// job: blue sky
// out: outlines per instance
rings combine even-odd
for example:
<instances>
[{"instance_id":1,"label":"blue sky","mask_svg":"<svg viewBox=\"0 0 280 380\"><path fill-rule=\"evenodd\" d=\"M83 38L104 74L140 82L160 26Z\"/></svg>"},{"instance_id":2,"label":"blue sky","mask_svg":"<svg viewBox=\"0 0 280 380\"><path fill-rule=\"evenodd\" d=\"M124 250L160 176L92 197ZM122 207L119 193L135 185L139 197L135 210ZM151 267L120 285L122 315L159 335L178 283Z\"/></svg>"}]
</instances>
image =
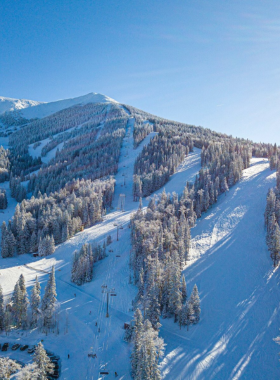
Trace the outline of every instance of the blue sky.
<instances>
[{"instance_id":1,"label":"blue sky","mask_svg":"<svg viewBox=\"0 0 280 380\"><path fill-rule=\"evenodd\" d=\"M117 100L163 117L206 127L237 136L247 137L256 141L276 142L280 145L280 1L193 0L151 1L66 0L23 0L1 0L0 5L0 95L10 97L49 101L82 95L91 92L100 92Z\"/></svg>"}]
</instances>

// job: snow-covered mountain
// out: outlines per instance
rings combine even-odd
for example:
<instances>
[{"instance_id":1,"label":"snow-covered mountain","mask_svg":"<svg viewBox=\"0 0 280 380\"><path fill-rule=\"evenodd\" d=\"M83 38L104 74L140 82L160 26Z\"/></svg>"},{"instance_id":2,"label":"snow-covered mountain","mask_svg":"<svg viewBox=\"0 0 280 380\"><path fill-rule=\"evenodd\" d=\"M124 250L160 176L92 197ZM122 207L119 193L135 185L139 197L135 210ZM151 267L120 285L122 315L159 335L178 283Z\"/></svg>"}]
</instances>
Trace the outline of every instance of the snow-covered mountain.
<instances>
[{"instance_id":1,"label":"snow-covered mountain","mask_svg":"<svg viewBox=\"0 0 280 380\"><path fill-rule=\"evenodd\" d=\"M52 317L53 329L43 329L41 316L36 327L22 331L21 326L7 322L5 328L10 334L0 330L0 343L10 342L10 347L0 355L28 364L32 359L26 351L10 350L13 343L34 345L43 339L45 348L59 356L58 375L64 379L114 379L131 379L131 354L134 342L126 343L124 326L133 318L135 307L146 308L148 317L154 322L159 318L159 334L166 344L165 351L156 366L165 380L275 379L279 377L278 348L274 340L279 333L279 272L273 265L266 244L266 232L263 226L267 191L276 184L275 164L280 158L280 150L271 145L255 144L249 140L237 139L202 128L166 120L117 102L107 96L93 93L81 97L30 106L8 115L19 114L24 117L22 127L11 123L9 134L12 161L8 152L0 149L1 166L0 224L14 218L8 229L3 225L0 264L0 282L7 305L20 274L24 275L29 299L37 275L42 287L42 296L53 265L55 269L57 299L60 305L59 314ZM202 301L200 320L194 324L193 290L196 284ZM87 252L88 243L99 254L93 258ZM113 297L107 297L105 288L114 290ZM182 300L184 291L188 288L188 302ZM174 324L175 311L179 309L179 320ZM273 153L275 157L269 164L268 159ZM143 266L148 275L142 277ZM9 137L0 137L2 144ZM23 207L15 208L24 199ZM272 195L272 204L278 205ZM145 343L140 334L138 340Z\"/></svg>"},{"instance_id":2,"label":"snow-covered mountain","mask_svg":"<svg viewBox=\"0 0 280 380\"><path fill-rule=\"evenodd\" d=\"M26 119L42 118L50 115L54 113L62 110L79 104L84 105L90 103L111 103L109 102L117 103L114 99L98 93L89 93L89 94L74 98L65 99L56 101L43 103L41 102L26 100L12 99L0 97L0 114L6 112L18 110L20 115Z\"/></svg>"},{"instance_id":3,"label":"snow-covered mountain","mask_svg":"<svg viewBox=\"0 0 280 380\"><path fill-rule=\"evenodd\" d=\"M0 96L0 114L4 113L5 112L17 111L26 109L30 107L38 106L39 105L43 103L41 102L24 99L17 99L5 97Z\"/></svg>"}]
</instances>

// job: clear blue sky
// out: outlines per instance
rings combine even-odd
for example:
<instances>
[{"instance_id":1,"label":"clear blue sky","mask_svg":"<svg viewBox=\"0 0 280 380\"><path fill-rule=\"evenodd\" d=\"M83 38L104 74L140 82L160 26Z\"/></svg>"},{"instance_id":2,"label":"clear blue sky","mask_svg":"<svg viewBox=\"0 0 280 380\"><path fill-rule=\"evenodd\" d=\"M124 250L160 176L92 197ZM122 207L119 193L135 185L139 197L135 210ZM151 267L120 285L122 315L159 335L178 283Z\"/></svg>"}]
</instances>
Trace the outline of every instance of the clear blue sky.
<instances>
[{"instance_id":1,"label":"clear blue sky","mask_svg":"<svg viewBox=\"0 0 280 380\"><path fill-rule=\"evenodd\" d=\"M100 92L118 100L163 117L206 127L238 136L248 137L257 141L280 142L280 1L258 0L237 1L233 0L172 0L126 0L47 0L0 0L0 95L10 97L47 101L78 96L91 92Z\"/></svg>"}]
</instances>

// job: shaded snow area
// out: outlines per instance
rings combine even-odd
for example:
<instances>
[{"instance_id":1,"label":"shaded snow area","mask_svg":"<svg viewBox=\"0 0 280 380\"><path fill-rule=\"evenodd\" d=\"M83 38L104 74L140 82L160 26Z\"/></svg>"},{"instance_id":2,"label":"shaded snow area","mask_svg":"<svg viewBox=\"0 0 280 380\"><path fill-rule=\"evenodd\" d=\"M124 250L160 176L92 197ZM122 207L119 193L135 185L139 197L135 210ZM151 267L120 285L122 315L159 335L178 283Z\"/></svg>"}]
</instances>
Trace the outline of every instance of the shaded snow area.
<instances>
[{"instance_id":1,"label":"shaded snow area","mask_svg":"<svg viewBox=\"0 0 280 380\"><path fill-rule=\"evenodd\" d=\"M3 287L5 296L10 296L19 275L23 273L26 279L29 295L37 274L41 284L43 293L48 274L53 264L56 268L56 275L58 299L60 303L59 335L53 334L46 336L36 331L13 332L7 338L4 334L0 336L0 343L17 341L21 343L34 344L43 338L45 347L61 357L62 363L61 379L91 379L95 380L100 378L100 371L105 370L110 373L105 379L113 379L115 370L119 374L118 379L130 379L130 354L131 346L123 341L124 331L124 323L129 321L133 318L132 301L136 294L137 290L135 286L129 283L129 257L131 248L129 222L131 213L137 210L139 204L132 201L133 164L136 157L155 134L151 133L137 148L133 150L133 133L134 119L130 117L119 160L119 170L116 176L115 198L113 204L114 208L112 212L105 217L103 222L85 230L66 242L57 247L53 255L42 259L24 255L9 259L0 259L0 282ZM70 283L72 255L75 249L79 249L83 244L91 242L102 243L110 233L114 242L107 249L108 257L95 264L93 281L80 287ZM185 182L198 173L200 166L200 150L197 149L185 160L181 171L173 175L166 187L172 184L172 189L182 193ZM115 289L117 297L110 297L109 304L109 311L110 317L106 319L106 294L101 293L103 284ZM30 359L29 354L21 353L19 359L16 353L9 348L8 352L3 354L27 363ZM125 211L121 212L117 210L119 194L125 194ZM66 317L68 313L69 326L66 330ZM88 353L96 354L97 358L88 357ZM117 223L119 227L119 241L117 241ZM184 171L184 180L180 177Z\"/></svg>"},{"instance_id":2,"label":"shaded snow area","mask_svg":"<svg viewBox=\"0 0 280 380\"><path fill-rule=\"evenodd\" d=\"M279 333L279 302L280 296L278 271L274 269L265 243L264 214L267 190L275 185L275 173L270 172L268 161L261 159L252 159L251 166L245 170L242 180L232 188L226 196L221 196L217 204L199 219L196 227L192 229L192 246L191 253L193 261L184 271L187 280L189 293L196 282L200 291L201 301L201 321L188 332L184 329L180 330L171 320L164 320L161 332L167 346L166 355L161 366L164 379L216 379L255 379L275 379L279 377L278 347L273 340Z\"/></svg>"}]
</instances>

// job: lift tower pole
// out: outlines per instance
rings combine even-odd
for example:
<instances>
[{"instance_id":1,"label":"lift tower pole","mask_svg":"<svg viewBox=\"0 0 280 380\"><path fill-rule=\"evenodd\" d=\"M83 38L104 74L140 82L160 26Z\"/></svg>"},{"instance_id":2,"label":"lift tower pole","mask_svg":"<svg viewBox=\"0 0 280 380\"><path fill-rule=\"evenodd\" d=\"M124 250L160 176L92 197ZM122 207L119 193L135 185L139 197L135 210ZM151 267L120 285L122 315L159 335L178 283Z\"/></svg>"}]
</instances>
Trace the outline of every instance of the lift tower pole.
<instances>
[{"instance_id":1,"label":"lift tower pole","mask_svg":"<svg viewBox=\"0 0 280 380\"><path fill-rule=\"evenodd\" d=\"M109 316L109 308L108 310L109 302L109 295L112 296L116 296L117 294L116 295L115 290L114 288L108 289L107 285L103 285L101 286L102 288L102 293L106 293L107 295L107 307L106 318L110 317Z\"/></svg>"}]
</instances>

